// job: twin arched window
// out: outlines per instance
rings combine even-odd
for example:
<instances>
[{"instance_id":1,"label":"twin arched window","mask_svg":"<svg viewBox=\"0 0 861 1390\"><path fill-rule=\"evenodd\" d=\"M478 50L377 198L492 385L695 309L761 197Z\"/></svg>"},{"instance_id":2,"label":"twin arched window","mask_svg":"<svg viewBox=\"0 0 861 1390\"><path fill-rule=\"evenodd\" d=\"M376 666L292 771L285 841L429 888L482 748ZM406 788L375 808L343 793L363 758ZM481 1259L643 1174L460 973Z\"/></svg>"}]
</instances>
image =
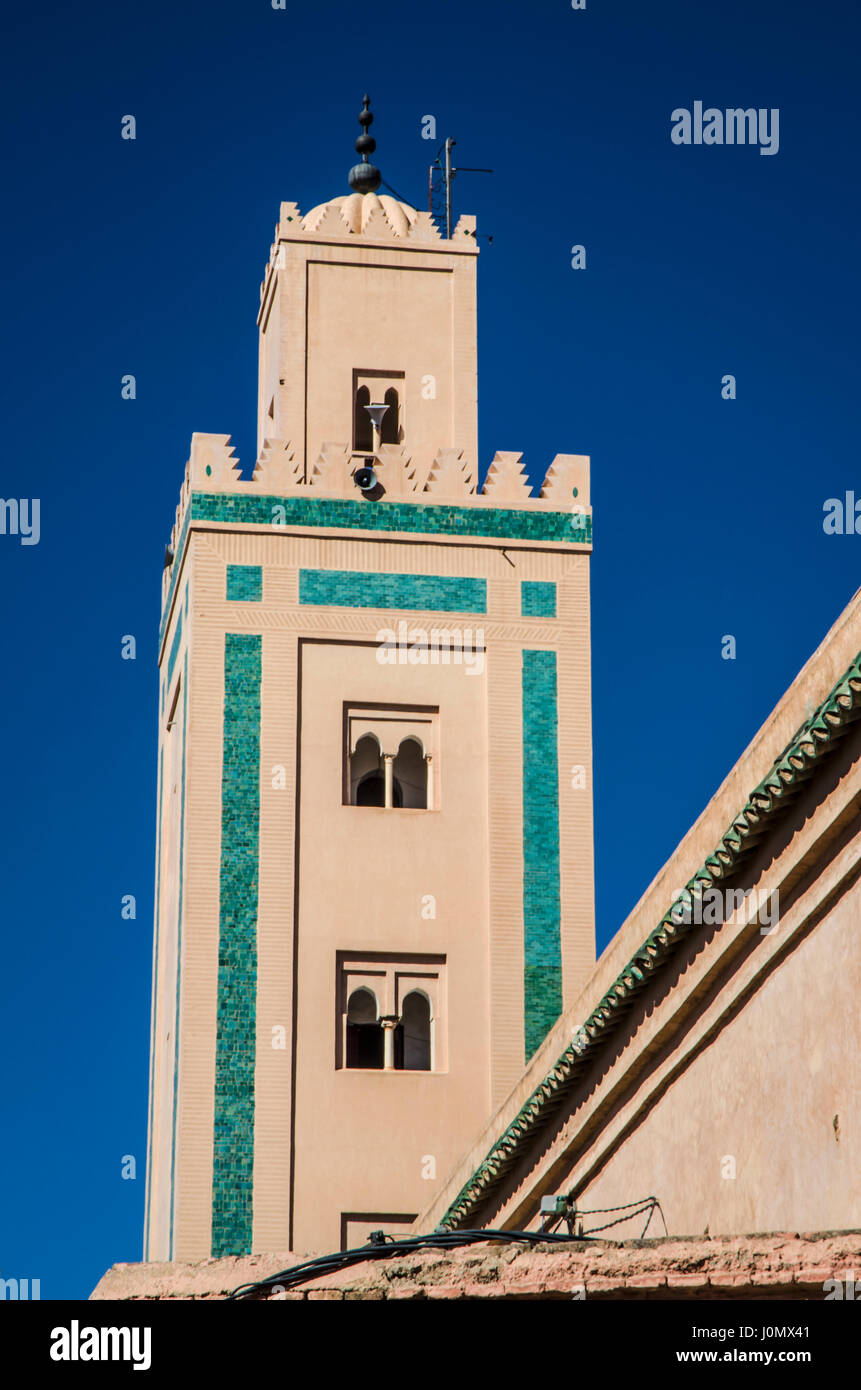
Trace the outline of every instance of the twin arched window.
<instances>
[{"instance_id":1,"label":"twin arched window","mask_svg":"<svg viewBox=\"0 0 861 1390\"><path fill-rule=\"evenodd\" d=\"M376 995L368 988L363 986L353 991L348 1000L346 1024L346 1067L356 1069L431 1070L432 1019L430 1002L425 994L415 989L405 996L400 1017L380 1019ZM390 1040L386 1039L386 1030L391 1032Z\"/></svg>"},{"instance_id":2,"label":"twin arched window","mask_svg":"<svg viewBox=\"0 0 861 1390\"><path fill-rule=\"evenodd\" d=\"M397 807L428 809L428 783L427 764L420 740L409 737L402 740L391 766L391 806ZM386 806L386 777L385 760L378 740L374 734L365 734L358 742L350 760L350 803L357 806Z\"/></svg>"}]
</instances>

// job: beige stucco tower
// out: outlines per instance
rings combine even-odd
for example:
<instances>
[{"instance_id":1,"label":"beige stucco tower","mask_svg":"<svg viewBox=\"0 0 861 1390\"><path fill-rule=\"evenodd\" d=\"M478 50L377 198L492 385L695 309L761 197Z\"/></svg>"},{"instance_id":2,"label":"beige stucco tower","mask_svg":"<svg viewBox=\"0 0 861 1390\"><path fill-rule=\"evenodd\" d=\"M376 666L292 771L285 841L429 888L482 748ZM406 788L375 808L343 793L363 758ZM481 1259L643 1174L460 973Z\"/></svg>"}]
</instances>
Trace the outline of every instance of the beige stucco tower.
<instances>
[{"instance_id":1,"label":"beige stucco tower","mask_svg":"<svg viewBox=\"0 0 861 1390\"><path fill-rule=\"evenodd\" d=\"M251 1251L325 1250L363 1242L372 1226L406 1229L517 1080L526 1061L594 965L591 784L588 458L559 454L534 498L518 453L496 453L479 491L476 394L476 246L474 220L463 216L447 240L429 216L377 192L366 103L352 192L304 214L284 202L260 293L259 458L244 479L227 436L195 434L165 567L160 652L159 816L145 1259L190 1259Z\"/></svg>"}]
</instances>

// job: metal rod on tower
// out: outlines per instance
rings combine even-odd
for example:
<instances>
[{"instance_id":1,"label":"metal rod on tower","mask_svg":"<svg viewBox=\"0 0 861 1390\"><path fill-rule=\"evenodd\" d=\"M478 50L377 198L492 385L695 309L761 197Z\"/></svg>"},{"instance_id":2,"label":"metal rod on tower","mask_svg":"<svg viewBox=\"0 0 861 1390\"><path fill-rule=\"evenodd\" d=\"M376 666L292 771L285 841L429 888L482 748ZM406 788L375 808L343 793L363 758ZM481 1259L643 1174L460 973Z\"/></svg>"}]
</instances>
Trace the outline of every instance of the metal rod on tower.
<instances>
[{"instance_id":1,"label":"metal rod on tower","mask_svg":"<svg viewBox=\"0 0 861 1390\"><path fill-rule=\"evenodd\" d=\"M479 168L472 166L452 166L451 152L457 141L452 137L447 137L444 143L439 149L429 169L428 196L428 209L432 216L444 214L441 208L438 214L434 205L436 188L435 176L437 172L441 175L444 186L444 210L446 239L450 239L452 234L453 208L453 200L452 185L454 177L461 172L493 173L493 169Z\"/></svg>"}]
</instances>

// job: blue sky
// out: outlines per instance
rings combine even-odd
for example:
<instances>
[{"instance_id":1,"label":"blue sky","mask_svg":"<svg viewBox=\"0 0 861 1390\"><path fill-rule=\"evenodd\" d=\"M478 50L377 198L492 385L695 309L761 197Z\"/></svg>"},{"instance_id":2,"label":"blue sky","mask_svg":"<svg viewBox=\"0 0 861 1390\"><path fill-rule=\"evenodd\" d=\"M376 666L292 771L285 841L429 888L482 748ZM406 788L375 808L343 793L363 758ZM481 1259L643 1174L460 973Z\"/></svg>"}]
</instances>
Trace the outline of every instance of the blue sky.
<instances>
[{"instance_id":1,"label":"blue sky","mask_svg":"<svg viewBox=\"0 0 861 1390\"><path fill-rule=\"evenodd\" d=\"M823 533L824 501L861 488L858 454L858 9L847 1L822 9L790 0L727 0L717 6L566 1L378 4L163 3L42 5L9 18L1 98L5 128L3 497L41 499L39 545L0 535L4 655L2 845L5 966L0 985L6 1063L0 1083L0 1276L41 1278L43 1297L85 1297L111 1262L140 1259L144 1186L156 769L156 647L162 558L193 430L231 433L244 463L254 456L258 287L282 198L308 208L345 190L362 93L371 92L382 175L404 196L424 206L432 145L420 138L424 114L457 139L456 160L496 170L456 181L456 210L474 212L484 234L479 267L479 403L482 470L498 449L519 449L536 479L558 451L591 454L595 521L592 628L598 935L604 946L858 586L861 536ZM671 143L670 112L704 105L780 109L780 151ZM122 1155L137 1156L138 1180L120 1179ZM122 635L136 635L137 661L120 660ZM137 141L120 140L121 117L136 116ZM121 920L120 898L136 894L137 919ZM120 378L136 375L137 400L121 400ZM570 268L572 244L586 246L586 270ZM737 377L737 400L722 400L721 378ZM736 636L736 660L720 658L724 635Z\"/></svg>"}]
</instances>

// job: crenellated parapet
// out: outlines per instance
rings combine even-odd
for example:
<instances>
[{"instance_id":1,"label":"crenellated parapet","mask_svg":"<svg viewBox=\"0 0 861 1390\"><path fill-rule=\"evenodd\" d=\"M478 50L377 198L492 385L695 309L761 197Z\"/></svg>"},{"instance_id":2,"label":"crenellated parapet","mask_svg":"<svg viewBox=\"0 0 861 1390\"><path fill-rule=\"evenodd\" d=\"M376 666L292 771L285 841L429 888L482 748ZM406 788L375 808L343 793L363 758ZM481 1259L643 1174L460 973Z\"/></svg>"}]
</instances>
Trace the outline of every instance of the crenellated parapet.
<instances>
[{"instance_id":1,"label":"crenellated parapet","mask_svg":"<svg viewBox=\"0 0 861 1390\"><path fill-rule=\"evenodd\" d=\"M383 444L374 457L373 465L380 487L366 502L368 506L402 499L425 503L455 501L460 505L571 510L576 502L583 513L589 513L589 456L556 454L537 490L531 484L520 452L498 451L493 458L482 486L477 488L477 469L461 448L439 448L429 468L419 469L406 446ZM367 463L368 455L354 452L347 443L326 442L319 451L306 476L291 441L265 438L250 478L244 478L230 435L195 433L183 485L183 499L189 491L250 494L275 494L312 489L315 496L362 499L353 475Z\"/></svg>"},{"instance_id":2,"label":"crenellated parapet","mask_svg":"<svg viewBox=\"0 0 861 1390\"><path fill-rule=\"evenodd\" d=\"M287 491L304 482L304 471L291 444L287 441L276 439L265 439L255 464L251 480L253 484L261 485L268 491Z\"/></svg>"},{"instance_id":3,"label":"crenellated parapet","mask_svg":"<svg viewBox=\"0 0 861 1390\"><path fill-rule=\"evenodd\" d=\"M589 510L590 490L590 456L566 454L560 454L555 457L546 474L538 495L542 500L549 501L565 506L569 505L572 498L584 509Z\"/></svg>"},{"instance_id":4,"label":"crenellated parapet","mask_svg":"<svg viewBox=\"0 0 861 1390\"><path fill-rule=\"evenodd\" d=\"M373 461L378 486L367 496L357 486L353 477L367 457L352 452L348 444L325 443L306 475L290 441L265 438L250 478L244 478L230 435L194 433L169 545L174 558L180 554L191 515L190 502L194 497L213 519L270 523L278 500L341 501L341 506L330 511L292 507L298 522L324 527L391 531L434 529L499 536L518 533L523 528L514 521L517 514L543 516L548 520L534 532L539 541L564 540L576 546L590 546L592 538L588 456L560 454L553 459L539 488L532 489L520 452L496 452L480 489L475 466L462 449L440 448L429 468L418 469L405 445L382 445ZM420 506L425 516L429 507L460 514L466 508L510 520L497 526L445 521L438 527L410 524L401 504ZM241 509L228 501L222 509L204 501L207 496L255 500L257 505ZM163 605L170 591L174 564L166 564L163 579Z\"/></svg>"},{"instance_id":5,"label":"crenellated parapet","mask_svg":"<svg viewBox=\"0 0 861 1390\"><path fill-rule=\"evenodd\" d=\"M218 490L231 491L245 486L241 477L241 467L229 435L194 433L192 437L191 450L187 466L187 476L192 489L207 488Z\"/></svg>"},{"instance_id":6,"label":"crenellated parapet","mask_svg":"<svg viewBox=\"0 0 861 1390\"><path fill-rule=\"evenodd\" d=\"M452 448L443 448L437 452L425 483L425 491L437 498L453 497L464 498L474 496L477 491L477 472L473 465L465 456L463 450Z\"/></svg>"},{"instance_id":7,"label":"crenellated parapet","mask_svg":"<svg viewBox=\"0 0 861 1390\"><path fill-rule=\"evenodd\" d=\"M261 288L261 302L265 294L266 278L283 263L283 248L290 242L344 242L413 247L420 249L454 249L478 252L475 215L460 215L449 240L445 238L429 212L414 208L387 195L353 193L335 198L312 209L303 215L295 202L282 202L266 273Z\"/></svg>"}]
</instances>

